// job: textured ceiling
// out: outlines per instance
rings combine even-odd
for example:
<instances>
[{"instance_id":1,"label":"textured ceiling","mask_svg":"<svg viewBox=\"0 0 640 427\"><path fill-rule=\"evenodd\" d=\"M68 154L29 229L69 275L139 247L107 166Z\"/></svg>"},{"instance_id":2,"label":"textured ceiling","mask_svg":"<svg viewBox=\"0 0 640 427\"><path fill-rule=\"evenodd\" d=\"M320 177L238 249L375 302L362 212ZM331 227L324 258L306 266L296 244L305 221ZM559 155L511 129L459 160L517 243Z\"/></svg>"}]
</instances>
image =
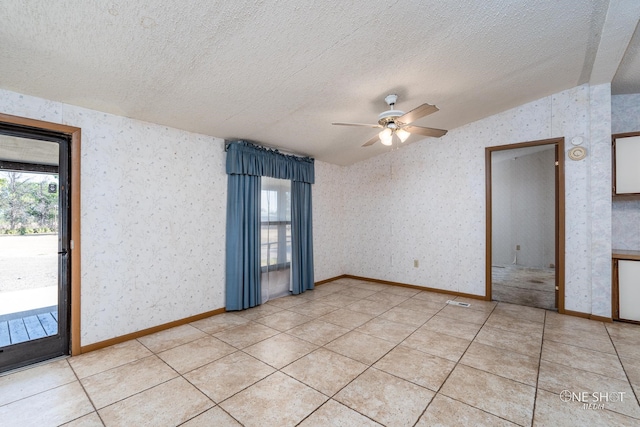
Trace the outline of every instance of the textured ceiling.
<instances>
[{"instance_id":1,"label":"textured ceiling","mask_svg":"<svg viewBox=\"0 0 640 427\"><path fill-rule=\"evenodd\" d=\"M389 150L380 144L364 148L360 146L375 134L375 129L331 126L334 121L375 123L378 114L387 108L382 98L391 92L400 95L396 108L407 111L425 102L437 105L441 111L420 120L415 124L451 129L544 96L590 81L594 62L604 64L598 78L612 81L620 58L608 51L625 52L634 29L618 30L618 17L639 19L635 0L602 0L557 0L447 1L439 0L302 2L298 0L263 1L155 0L118 3L80 0L42 1L0 2L0 88L219 137L247 139L333 163L346 165ZM637 65L619 75L624 80L638 81ZM446 143L446 136L440 140L413 136L407 142ZM601 45L601 34L615 34Z\"/></svg>"},{"instance_id":2,"label":"textured ceiling","mask_svg":"<svg viewBox=\"0 0 640 427\"><path fill-rule=\"evenodd\" d=\"M640 25L637 25L630 43L626 51L623 59L612 83L612 94L629 94L640 93Z\"/></svg>"}]
</instances>

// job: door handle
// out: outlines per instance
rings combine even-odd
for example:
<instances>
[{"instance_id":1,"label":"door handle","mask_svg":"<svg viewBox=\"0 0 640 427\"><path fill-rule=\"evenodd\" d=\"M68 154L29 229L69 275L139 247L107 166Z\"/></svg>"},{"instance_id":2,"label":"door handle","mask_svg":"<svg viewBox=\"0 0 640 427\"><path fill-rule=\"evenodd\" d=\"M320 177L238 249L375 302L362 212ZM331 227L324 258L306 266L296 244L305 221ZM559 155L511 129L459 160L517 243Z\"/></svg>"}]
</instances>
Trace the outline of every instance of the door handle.
<instances>
[{"instance_id":1,"label":"door handle","mask_svg":"<svg viewBox=\"0 0 640 427\"><path fill-rule=\"evenodd\" d=\"M58 255L67 255L68 251L67 253L67 250L64 250L59 252L58 251Z\"/></svg>"}]
</instances>

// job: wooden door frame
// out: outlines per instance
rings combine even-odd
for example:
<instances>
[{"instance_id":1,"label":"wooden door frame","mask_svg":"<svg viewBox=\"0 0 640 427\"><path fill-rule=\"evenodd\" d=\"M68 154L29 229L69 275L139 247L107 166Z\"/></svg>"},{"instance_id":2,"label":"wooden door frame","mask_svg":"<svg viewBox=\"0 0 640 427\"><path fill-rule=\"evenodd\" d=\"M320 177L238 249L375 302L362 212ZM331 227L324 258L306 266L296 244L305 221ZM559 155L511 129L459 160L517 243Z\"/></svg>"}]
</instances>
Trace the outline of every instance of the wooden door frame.
<instances>
[{"instance_id":1,"label":"wooden door frame","mask_svg":"<svg viewBox=\"0 0 640 427\"><path fill-rule=\"evenodd\" d=\"M555 146L556 165L555 176L555 210L556 214L555 227L555 236L556 284L557 288L556 295L556 306L559 313L565 313L564 301L565 281L565 183L564 160L564 138L562 137L499 146L485 147L486 196L486 277L485 300L491 301L492 289L492 169L491 154L496 151L548 145Z\"/></svg>"},{"instance_id":2,"label":"wooden door frame","mask_svg":"<svg viewBox=\"0 0 640 427\"><path fill-rule=\"evenodd\" d=\"M80 296L81 286L81 274L80 205L81 139L81 129L76 127L0 113L0 122L61 133L69 136L71 140L70 149L71 153L70 180L71 184L70 205L71 227L71 277L69 306L70 312L70 329L69 333L70 347L70 354L73 356L81 354L81 300Z\"/></svg>"}]
</instances>

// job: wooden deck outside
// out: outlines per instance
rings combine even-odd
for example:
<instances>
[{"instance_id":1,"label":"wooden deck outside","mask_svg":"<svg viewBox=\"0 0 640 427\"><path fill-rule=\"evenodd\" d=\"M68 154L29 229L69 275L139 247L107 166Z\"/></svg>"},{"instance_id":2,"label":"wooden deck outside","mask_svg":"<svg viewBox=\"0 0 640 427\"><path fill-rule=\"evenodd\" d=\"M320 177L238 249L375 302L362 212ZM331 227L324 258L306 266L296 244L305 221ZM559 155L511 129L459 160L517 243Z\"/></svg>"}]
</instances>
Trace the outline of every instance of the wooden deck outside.
<instances>
[{"instance_id":1,"label":"wooden deck outside","mask_svg":"<svg viewBox=\"0 0 640 427\"><path fill-rule=\"evenodd\" d=\"M58 330L58 315L57 310L48 312L26 316L4 321L0 321L0 347L6 346L57 334Z\"/></svg>"}]
</instances>

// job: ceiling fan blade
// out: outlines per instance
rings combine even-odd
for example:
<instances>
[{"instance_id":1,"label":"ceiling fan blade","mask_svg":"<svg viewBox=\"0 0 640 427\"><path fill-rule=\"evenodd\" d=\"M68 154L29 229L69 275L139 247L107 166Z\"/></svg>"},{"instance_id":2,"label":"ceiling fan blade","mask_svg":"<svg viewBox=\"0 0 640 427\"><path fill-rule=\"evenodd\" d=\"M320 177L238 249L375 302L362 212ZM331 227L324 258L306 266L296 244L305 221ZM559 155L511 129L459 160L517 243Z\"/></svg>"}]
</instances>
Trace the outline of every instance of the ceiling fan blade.
<instances>
[{"instance_id":1,"label":"ceiling fan blade","mask_svg":"<svg viewBox=\"0 0 640 427\"><path fill-rule=\"evenodd\" d=\"M399 117L396 121L406 124L409 124L421 118L436 112L440 110L436 106L425 103Z\"/></svg>"},{"instance_id":2,"label":"ceiling fan blade","mask_svg":"<svg viewBox=\"0 0 640 427\"><path fill-rule=\"evenodd\" d=\"M446 134L447 130L423 127L410 125L406 125L401 128L406 131L413 134L417 134L425 136L434 137L440 137Z\"/></svg>"},{"instance_id":3,"label":"ceiling fan blade","mask_svg":"<svg viewBox=\"0 0 640 427\"><path fill-rule=\"evenodd\" d=\"M376 135L364 144L363 143L362 147L370 146L379 141L380 140L378 135Z\"/></svg>"},{"instance_id":4,"label":"ceiling fan blade","mask_svg":"<svg viewBox=\"0 0 640 427\"><path fill-rule=\"evenodd\" d=\"M382 126L378 124L372 124L352 123L347 123L335 122L337 123L332 123L332 125L351 126L358 126L374 128L381 128Z\"/></svg>"}]
</instances>

